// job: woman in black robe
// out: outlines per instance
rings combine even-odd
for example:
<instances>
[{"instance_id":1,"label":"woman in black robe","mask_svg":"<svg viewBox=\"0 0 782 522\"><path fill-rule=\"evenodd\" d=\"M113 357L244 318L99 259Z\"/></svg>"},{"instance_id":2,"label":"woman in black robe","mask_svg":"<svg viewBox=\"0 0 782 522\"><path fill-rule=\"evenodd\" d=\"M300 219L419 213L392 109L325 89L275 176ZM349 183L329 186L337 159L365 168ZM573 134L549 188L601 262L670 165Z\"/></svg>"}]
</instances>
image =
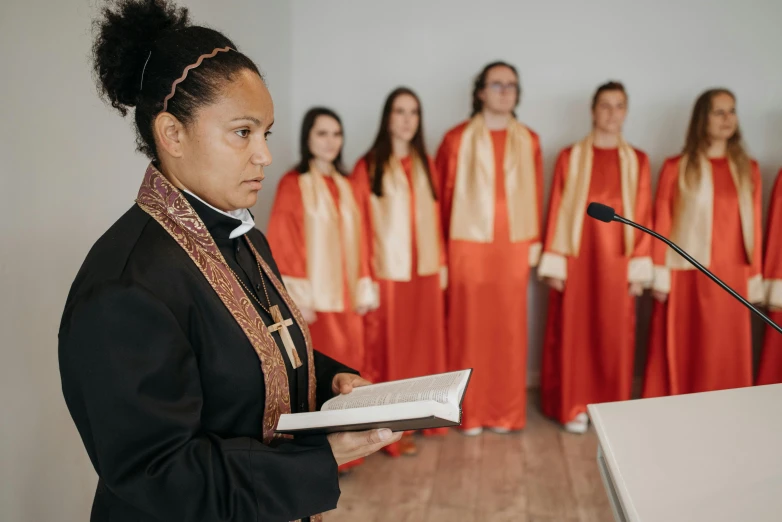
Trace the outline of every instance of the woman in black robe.
<instances>
[{"instance_id":1,"label":"woman in black robe","mask_svg":"<svg viewBox=\"0 0 782 522\"><path fill-rule=\"evenodd\" d=\"M321 520L321 513L335 508L339 497L337 465L368 455L400 437L384 430L292 439L274 433L280 414L313 411L332 396L368 384L356 372L314 350L304 320L286 292L264 235L256 229L249 208L255 203L271 156L266 141L274 118L272 101L256 65L219 31L190 25L187 11L162 0L126 0L104 10L93 52L100 91L124 115L134 107L139 150L151 158L134 205L96 242L77 275L67 300L58 336L63 395L99 478L91 516L92 522L157 521L262 521Z\"/></svg>"}]
</instances>

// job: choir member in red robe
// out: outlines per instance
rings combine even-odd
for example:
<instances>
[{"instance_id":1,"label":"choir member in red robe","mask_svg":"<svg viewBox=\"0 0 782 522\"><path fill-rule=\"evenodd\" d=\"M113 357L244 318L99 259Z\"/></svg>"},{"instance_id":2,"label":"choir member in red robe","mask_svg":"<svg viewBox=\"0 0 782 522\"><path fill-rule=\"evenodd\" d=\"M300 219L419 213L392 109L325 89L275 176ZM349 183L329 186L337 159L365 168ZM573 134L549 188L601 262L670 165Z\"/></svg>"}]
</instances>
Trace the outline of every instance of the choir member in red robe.
<instances>
[{"instance_id":1,"label":"choir member in red robe","mask_svg":"<svg viewBox=\"0 0 782 522\"><path fill-rule=\"evenodd\" d=\"M433 163L426 154L420 101L414 92L405 87L393 91L386 100L377 137L369 151L357 164L351 176L365 217L365 229L369 232L374 277L380 285L380 308L367 315L367 373L373 381L385 381L409 378L446 371L443 288L447 280L444 243L442 237ZM386 448L391 455L416 453L412 437L405 436L400 443ZM428 430L425 434L442 433L446 430Z\"/></svg>"},{"instance_id":2,"label":"choir member in red robe","mask_svg":"<svg viewBox=\"0 0 782 522\"><path fill-rule=\"evenodd\" d=\"M301 158L295 169L285 174L279 183L269 222L267 236L286 287L308 323L314 346L323 353L362 372L365 359L363 313L378 306L378 285L371 280L366 235L362 233L362 220L352 187L342 163L343 129L338 115L326 108L313 108L304 116L300 139ZM339 467L344 472L360 462L356 461Z\"/></svg>"},{"instance_id":3,"label":"choir member in red robe","mask_svg":"<svg viewBox=\"0 0 782 522\"><path fill-rule=\"evenodd\" d=\"M551 286L541 374L542 412L561 423L569 432L584 433L588 427L587 404L631 399L634 366L636 299L652 282L651 237L631 227L601 223L586 216L588 202L596 201L613 207L617 213L648 227L652 223L650 169L647 155L629 145L622 137L622 128L627 112L627 95L622 83L610 82L599 87L592 100L593 130L586 138L562 151L557 160L550 200L545 247L538 268L538 275Z\"/></svg>"},{"instance_id":4,"label":"choir member in red robe","mask_svg":"<svg viewBox=\"0 0 782 522\"><path fill-rule=\"evenodd\" d=\"M736 111L735 96L724 88L704 92L695 103L683 153L665 161L659 178L654 213L655 230L675 243L751 302L758 303L765 299L761 271L762 250L761 215L761 179L757 163L748 156L743 146ZM744 306L662 242L655 241L652 248L655 274L653 292L655 298L643 395L649 397L707 391L748 386L752 384L752 342L750 313Z\"/></svg>"},{"instance_id":5,"label":"choir member in red robe","mask_svg":"<svg viewBox=\"0 0 782 522\"><path fill-rule=\"evenodd\" d=\"M538 135L516 119L515 110L520 98L519 78L515 67L503 62L495 62L486 66L475 80L472 117L447 133L438 151L436 165L442 179L440 184L444 234L448 245L449 283L446 308L450 368L474 368L470 388L464 398L462 428L467 435L477 434L487 427L503 433L524 428L526 416L527 331L527 290L530 267L537 265L541 250L540 228L543 193L541 150Z\"/></svg>"},{"instance_id":6,"label":"choir member in red robe","mask_svg":"<svg viewBox=\"0 0 782 522\"><path fill-rule=\"evenodd\" d=\"M778 324L782 324L782 170L780 170L774 185L768 214L763 272L766 291L766 303L769 309L769 317ZM782 383L782 335L769 326L766 326L762 356L757 381L759 385Z\"/></svg>"}]
</instances>

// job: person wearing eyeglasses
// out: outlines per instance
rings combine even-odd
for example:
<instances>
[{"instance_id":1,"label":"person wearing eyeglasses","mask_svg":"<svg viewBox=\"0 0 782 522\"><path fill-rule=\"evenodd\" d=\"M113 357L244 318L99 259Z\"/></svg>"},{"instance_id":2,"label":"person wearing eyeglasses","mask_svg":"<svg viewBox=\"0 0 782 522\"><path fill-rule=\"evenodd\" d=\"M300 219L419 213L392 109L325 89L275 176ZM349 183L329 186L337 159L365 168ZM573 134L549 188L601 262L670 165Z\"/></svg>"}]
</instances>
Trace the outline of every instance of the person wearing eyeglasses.
<instances>
[{"instance_id":1,"label":"person wearing eyeglasses","mask_svg":"<svg viewBox=\"0 0 782 522\"><path fill-rule=\"evenodd\" d=\"M518 72L514 66L500 61L487 64L474 81L471 117L446 133L437 155L442 221L448 250L449 280L446 300L449 365L453 368L474 368L470 392L464 397L462 429L466 435L478 435L485 427L501 433L523 429L526 418L527 315L527 289L530 267L537 265L541 250L540 226L543 195L542 160L539 136L517 119L515 110L519 103L521 90Z\"/></svg>"}]
</instances>

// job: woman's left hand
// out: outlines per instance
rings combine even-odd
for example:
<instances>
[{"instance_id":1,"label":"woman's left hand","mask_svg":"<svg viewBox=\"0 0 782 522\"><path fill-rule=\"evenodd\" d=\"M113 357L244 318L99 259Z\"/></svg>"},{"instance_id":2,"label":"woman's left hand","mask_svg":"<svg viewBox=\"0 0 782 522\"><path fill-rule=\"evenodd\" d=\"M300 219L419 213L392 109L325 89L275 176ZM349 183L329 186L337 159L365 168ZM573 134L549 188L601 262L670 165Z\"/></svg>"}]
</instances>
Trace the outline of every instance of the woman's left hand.
<instances>
[{"instance_id":1,"label":"woman's left hand","mask_svg":"<svg viewBox=\"0 0 782 522\"><path fill-rule=\"evenodd\" d=\"M349 394L354 388L373 384L372 383L355 374L344 373L340 373L335 375L332 382L332 392L335 394Z\"/></svg>"}]
</instances>

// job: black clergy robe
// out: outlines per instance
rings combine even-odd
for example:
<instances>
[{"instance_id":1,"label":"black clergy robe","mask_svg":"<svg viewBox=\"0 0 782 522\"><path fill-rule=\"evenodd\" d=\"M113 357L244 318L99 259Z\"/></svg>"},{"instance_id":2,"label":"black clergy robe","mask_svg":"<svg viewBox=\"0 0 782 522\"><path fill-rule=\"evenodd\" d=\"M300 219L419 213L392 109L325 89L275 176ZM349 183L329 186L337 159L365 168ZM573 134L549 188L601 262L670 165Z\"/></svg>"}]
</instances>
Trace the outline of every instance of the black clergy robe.
<instances>
[{"instance_id":1,"label":"black clergy robe","mask_svg":"<svg viewBox=\"0 0 782 522\"><path fill-rule=\"evenodd\" d=\"M335 509L339 496L337 465L325 435L280 441L271 447L261 443L265 396L264 379L259 358L239 325L184 250L153 218L135 205L95 243L76 278L67 300L59 332L59 355L63 394L99 479L90 522L212 522L289 521ZM272 304L278 305L286 319L293 316L269 279L261 273L243 237L232 239L228 235L242 223L184 194L209 231L231 268L268 308L261 281L263 276ZM304 336L295 322L289 328L303 366L293 370L277 331L273 335L286 363L292 412L308 411L308 365ZM332 396L331 383L337 372L358 373L315 351L318 408ZM265 236L254 228L245 235L281 280ZM255 303L266 326L274 323L268 313Z\"/></svg>"}]
</instances>

